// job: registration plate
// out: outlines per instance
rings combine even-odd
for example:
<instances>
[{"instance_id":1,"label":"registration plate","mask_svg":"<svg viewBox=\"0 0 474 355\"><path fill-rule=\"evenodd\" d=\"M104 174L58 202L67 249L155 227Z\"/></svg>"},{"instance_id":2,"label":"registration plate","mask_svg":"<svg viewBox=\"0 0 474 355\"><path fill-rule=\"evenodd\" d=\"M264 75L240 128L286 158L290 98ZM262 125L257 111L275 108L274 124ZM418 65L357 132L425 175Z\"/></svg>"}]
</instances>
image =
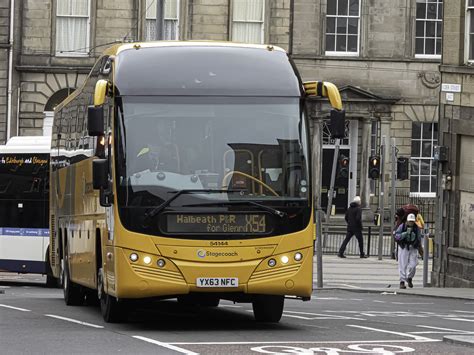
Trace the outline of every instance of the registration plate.
<instances>
[{"instance_id":1,"label":"registration plate","mask_svg":"<svg viewBox=\"0 0 474 355\"><path fill-rule=\"evenodd\" d=\"M229 288L238 287L238 278L227 278L219 277L217 278L197 278L196 283L197 287L207 288L212 287L225 287Z\"/></svg>"}]
</instances>

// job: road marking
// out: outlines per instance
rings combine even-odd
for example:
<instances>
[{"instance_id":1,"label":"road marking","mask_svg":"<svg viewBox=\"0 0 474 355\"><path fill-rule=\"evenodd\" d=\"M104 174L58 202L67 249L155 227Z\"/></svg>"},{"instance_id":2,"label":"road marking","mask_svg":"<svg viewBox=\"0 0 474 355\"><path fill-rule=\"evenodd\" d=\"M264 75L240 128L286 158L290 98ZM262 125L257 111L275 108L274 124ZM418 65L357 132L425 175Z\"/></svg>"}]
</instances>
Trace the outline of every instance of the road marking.
<instances>
[{"instance_id":1,"label":"road marking","mask_svg":"<svg viewBox=\"0 0 474 355\"><path fill-rule=\"evenodd\" d=\"M417 337L421 339L419 340L378 340L365 340L343 341L267 341L231 342L178 342L166 343L169 345L242 345L265 344L337 344L372 343L414 343L437 342L442 342L442 339L434 339L422 337Z\"/></svg>"},{"instance_id":2,"label":"road marking","mask_svg":"<svg viewBox=\"0 0 474 355\"><path fill-rule=\"evenodd\" d=\"M470 311L456 310L454 310L454 312L461 313L470 313L474 314L474 312Z\"/></svg>"},{"instance_id":3,"label":"road marking","mask_svg":"<svg viewBox=\"0 0 474 355\"><path fill-rule=\"evenodd\" d=\"M373 300L373 302L378 303L387 303L385 301L375 300Z\"/></svg>"},{"instance_id":4,"label":"road marking","mask_svg":"<svg viewBox=\"0 0 474 355\"><path fill-rule=\"evenodd\" d=\"M470 334L470 333L474 333L474 332L449 328L436 327L432 326L422 325L415 325L418 327L430 329L442 330L452 332L462 332Z\"/></svg>"},{"instance_id":5,"label":"road marking","mask_svg":"<svg viewBox=\"0 0 474 355\"><path fill-rule=\"evenodd\" d=\"M354 285L353 285L341 283L328 283L328 285L335 286L342 286L350 288L358 289L362 288Z\"/></svg>"},{"instance_id":6,"label":"road marking","mask_svg":"<svg viewBox=\"0 0 474 355\"><path fill-rule=\"evenodd\" d=\"M74 323L78 324L95 328L105 328L102 326L93 324L77 320L60 316L49 314L45 314L46 317L49 317L58 319Z\"/></svg>"},{"instance_id":7,"label":"road marking","mask_svg":"<svg viewBox=\"0 0 474 355\"><path fill-rule=\"evenodd\" d=\"M451 318L452 317L448 318L444 318L442 319L449 320L461 321L470 322L474 322L474 319L457 318Z\"/></svg>"},{"instance_id":8,"label":"road marking","mask_svg":"<svg viewBox=\"0 0 474 355\"><path fill-rule=\"evenodd\" d=\"M369 330L386 333L398 335L412 338L416 340L430 341L435 339L432 339L425 337L415 335L404 333L391 331L387 330L372 328L363 326L355 325L347 325L345 326Z\"/></svg>"},{"instance_id":9,"label":"road marking","mask_svg":"<svg viewBox=\"0 0 474 355\"><path fill-rule=\"evenodd\" d=\"M391 302L392 304L403 305L431 305L435 303L427 303L429 302L425 303L421 302L417 303L416 302L412 303L404 302Z\"/></svg>"},{"instance_id":10,"label":"road marking","mask_svg":"<svg viewBox=\"0 0 474 355\"><path fill-rule=\"evenodd\" d=\"M180 353L191 355L197 355L199 354L167 343L162 342L148 338L140 336L132 336L133 338L157 345L168 349L176 351Z\"/></svg>"},{"instance_id":11,"label":"road marking","mask_svg":"<svg viewBox=\"0 0 474 355\"><path fill-rule=\"evenodd\" d=\"M1 307L17 310L25 312L29 312L31 310L29 310L22 308L15 307L7 305L1 304L0 303L0 307Z\"/></svg>"},{"instance_id":12,"label":"road marking","mask_svg":"<svg viewBox=\"0 0 474 355\"><path fill-rule=\"evenodd\" d=\"M242 306L234 305L226 305L222 304L224 305L220 305L220 307L235 308L242 308Z\"/></svg>"},{"instance_id":13,"label":"road marking","mask_svg":"<svg viewBox=\"0 0 474 355\"><path fill-rule=\"evenodd\" d=\"M312 316L316 316L311 318L307 317L303 317L303 319L314 320L318 319L320 320L324 319L345 320L351 320L349 319L356 320L366 320L366 319L354 317L350 317L335 315L322 314L305 312L291 311L284 311L284 315L289 316L291 316L286 313L305 316L303 315ZM296 318L298 316L292 316Z\"/></svg>"}]
</instances>

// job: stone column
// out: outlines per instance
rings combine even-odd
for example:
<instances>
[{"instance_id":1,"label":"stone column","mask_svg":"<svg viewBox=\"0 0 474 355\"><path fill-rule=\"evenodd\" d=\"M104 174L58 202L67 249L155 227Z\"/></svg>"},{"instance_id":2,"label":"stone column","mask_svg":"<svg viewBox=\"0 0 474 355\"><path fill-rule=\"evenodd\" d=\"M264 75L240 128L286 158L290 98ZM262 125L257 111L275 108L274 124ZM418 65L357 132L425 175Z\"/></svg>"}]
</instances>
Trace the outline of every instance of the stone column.
<instances>
[{"instance_id":1,"label":"stone column","mask_svg":"<svg viewBox=\"0 0 474 355\"><path fill-rule=\"evenodd\" d=\"M381 144L385 144L385 153L383 158L384 164L383 171L384 169L384 176L381 177L381 183L385 182L384 207L385 211L389 206L390 201L389 197L390 185L388 182L390 182L391 164L390 148L391 134L391 125L392 117L390 113L383 113L380 118L381 128L381 140L385 135L386 140L381 142Z\"/></svg>"}]
</instances>

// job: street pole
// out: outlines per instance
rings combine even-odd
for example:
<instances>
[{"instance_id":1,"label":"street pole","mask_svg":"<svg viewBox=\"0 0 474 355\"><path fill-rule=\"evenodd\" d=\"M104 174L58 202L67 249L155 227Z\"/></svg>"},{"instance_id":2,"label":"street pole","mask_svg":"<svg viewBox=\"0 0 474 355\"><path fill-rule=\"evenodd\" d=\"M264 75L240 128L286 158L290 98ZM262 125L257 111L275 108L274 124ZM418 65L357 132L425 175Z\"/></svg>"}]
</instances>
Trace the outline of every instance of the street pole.
<instances>
[{"instance_id":1,"label":"street pole","mask_svg":"<svg viewBox=\"0 0 474 355\"><path fill-rule=\"evenodd\" d=\"M328 202L326 218L326 233L328 230L328 226L332 207L332 203L334 191L334 187L336 171L339 154L339 150L340 140L338 137L335 142L335 147L333 161L331 179L330 184L330 188L328 196Z\"/></svg>"},{"instance_id":2,"label":"street pole","mask_svg":"<svg viewBox=\"0 0 474 355\"><path fill-rule=\"evenodd\" d=\"M425 227L423 241L423 287L427 287L428 285L428 271L429 251L429 229L428 224L425 224Z\"/></svg>"},{"instance_id":3,"label":"street pole","mask_svg":"<svg viewBox=\"0 0 474 355\"><path fill-rule=\"evenodd\" d=\"M384 223L384 202L385 180L385 168L384 170L385 158L386 136L384 135L382 139L380 150L380 185L379 202L380 224L378 246L378 260L382 260L383 239Z\"/></svg>"},{"instance_id":4,"label":"street pole","mask_svg":"<svg viewBox=\"0 0 474 355\"><path fill-rule=\"evenodd\" d=\"M164 1L166 0L156 0L156 34L155 39L158 40L163 40L164 38Z\"/></svg>"},{"instance_id":5,"label":"street pole","mask_svg":"<svg viewBox=\"0 0 474 355\"><path fill-rule=\"evenodd\" d=\"M392 137L391 142L391 154L392 152L391 161L392 165L391 170L391 216L390 218L391 228L394 228L395 220L396 197L397 171L397 154L396 139ZM391 238L390 245L390 254L392 259L395 259L394 250L394 243Z\"/></svg>"},{"instance_id":6,"label":"street pole","mask_svg":"<svg viewBox=\"0 0 474 355\"><path fill-rule=\"evenodd\" d=\"M322 119L320 118L314 120L312 146L312 158L313 180L313 194L314 196L313 203L315 215L314 216L314 221L316 225L316 244L315 246L317 266L317 288L323 288L323 263L322 240L322 227L321 223L322 219L321 217L322 213L321 206L321 186L322 164Z\"/></svg>"}]
</instances>

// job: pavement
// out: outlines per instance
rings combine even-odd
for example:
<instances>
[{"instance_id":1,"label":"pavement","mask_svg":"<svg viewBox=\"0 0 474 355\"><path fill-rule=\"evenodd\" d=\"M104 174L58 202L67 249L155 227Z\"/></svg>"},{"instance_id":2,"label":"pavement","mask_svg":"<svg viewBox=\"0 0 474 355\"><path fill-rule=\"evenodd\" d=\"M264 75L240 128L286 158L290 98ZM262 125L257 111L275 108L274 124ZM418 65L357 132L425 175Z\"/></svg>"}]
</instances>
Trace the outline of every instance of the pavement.
<instances>
[{"instance_id":1,"label":"pavement","mask_svg":"<svg viewBox=\"0 0 474 355\"><path fill-rule=\"evenodd\" d=\"M455 288L423 287L423 260L419 259L418 262L417 271L413 280L414 288L399 289L399 280L398 265L397 261L387 257L378 260L378 256L372 256L366 259L362 259L358 256L346 256L346 258L340 258L335 255L323 255L323 289L317 289L317 260L314 256L314 285L316 292L328 289L339 289L352 292L425 296L431 297L457 299L470 300L474 306L474 289L470 288ZM451 335L443 337L443 341L466 346L474 347L474 336L470 335ZM431 279L432 261L428 261L428 284Z\"/></svg>"}]
</instances>

